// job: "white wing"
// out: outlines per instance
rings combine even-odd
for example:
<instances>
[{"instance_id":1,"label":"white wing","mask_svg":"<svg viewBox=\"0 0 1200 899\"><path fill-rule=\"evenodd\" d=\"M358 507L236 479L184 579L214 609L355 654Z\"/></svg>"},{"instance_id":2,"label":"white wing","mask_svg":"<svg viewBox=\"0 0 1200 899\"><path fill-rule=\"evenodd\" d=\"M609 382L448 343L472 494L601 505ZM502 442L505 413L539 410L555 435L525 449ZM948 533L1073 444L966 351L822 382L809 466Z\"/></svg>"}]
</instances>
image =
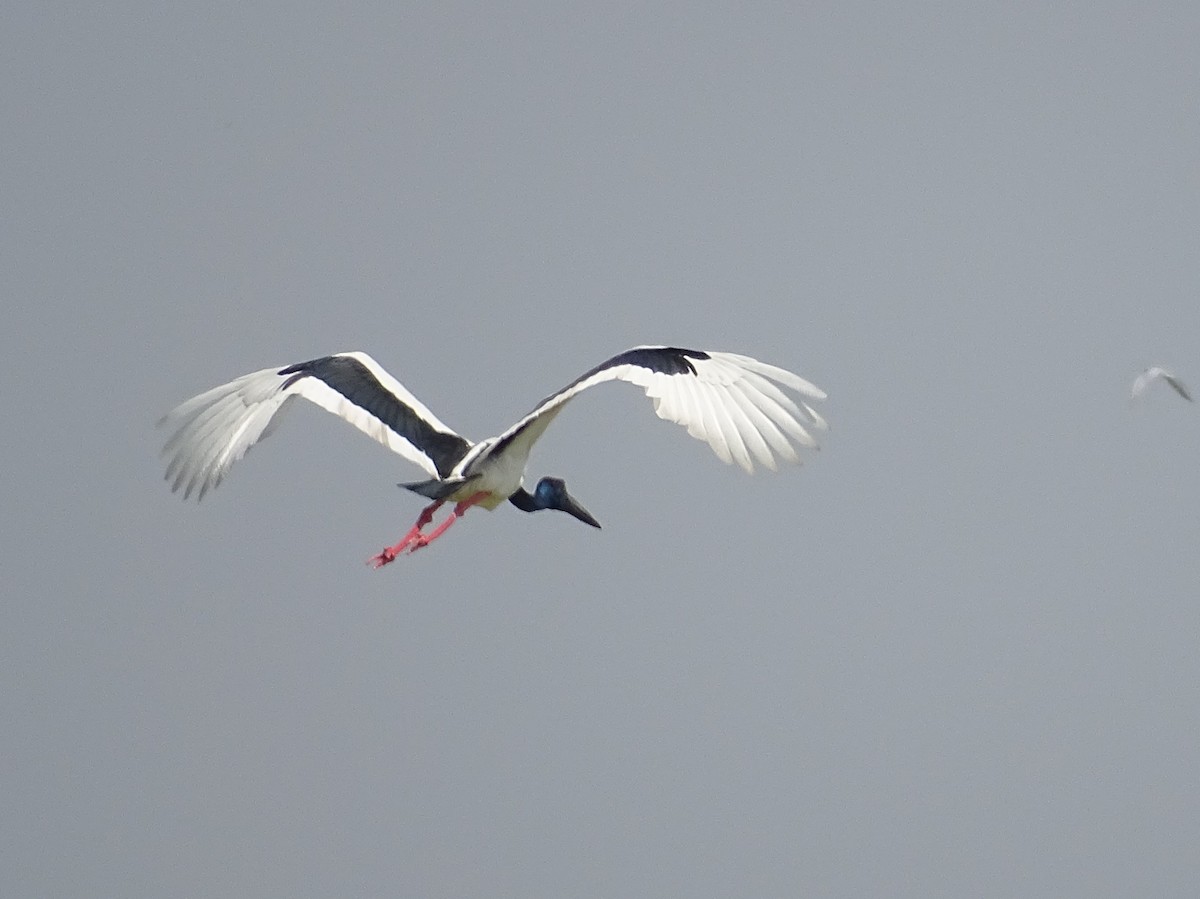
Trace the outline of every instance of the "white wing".
<instances>
[{"instance_id":1,"label":"white wing","mask_svg":"<svg viewBox=\"0 0 1200 899\"><path fill-rule=\"evenodd\" d=\"M498 438L488 455L508 450L526 454L567 402L594 385L615 379L639 385L653 400L657 416L684 426L692 436L708 443L723 462L735 462L752 474L756 462L774 471L777 457L793 463L801 462L794 445L816 449L817 443L808 429L827 430L828 425L806 400L825 400L826 394L810 382L788 371L742 355L644 345L614 356L546 399ZM799 393L801 399L793 400L777 384Z\"/></svg>"},{"instance_id":2,"label":"white wing","mask_svg":"<svg viewBox=\"0 0 1200 899\"><path fill-rule=\"evenodd\" d=\"M183 487L185 499L198 491L198 500L220 483L232 465L275 429L292 398L301 397L336 415L405 458L421 466L432 478L445 475L472 445L445 425L367 354L355 352L333 355L287 367L266 369L246 375L194 397L167 414L158 424L175 428L161 453L169 459L166 476L175 491Z\"/></svg>"}]
</instances>

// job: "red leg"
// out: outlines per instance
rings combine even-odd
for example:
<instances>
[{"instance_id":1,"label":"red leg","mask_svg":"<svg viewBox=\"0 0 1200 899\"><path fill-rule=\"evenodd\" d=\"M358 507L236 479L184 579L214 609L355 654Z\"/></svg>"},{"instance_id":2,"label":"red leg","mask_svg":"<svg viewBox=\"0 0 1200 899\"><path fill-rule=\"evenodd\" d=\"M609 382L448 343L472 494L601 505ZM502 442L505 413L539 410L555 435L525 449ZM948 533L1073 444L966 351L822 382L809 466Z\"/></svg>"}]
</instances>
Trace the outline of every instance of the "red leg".
<instances>
[{"instance_id":1,"label":"red leg","mask_svg":"<svg viewBox=\"0 0 1200 899\"><path fill-rule=\"evenodd\" d=\"M436 510L444 504L445 500L438 500L423 509L416 523L396 545L386 548L376 555L367 560L367 564L376 569L392 562L400 553L421 536L421 529L430 523Z\"/></svg>"},{"instance_id":2,"label":"red leg","mask_svg":"<svg viewBox=\"0 0 1200 899\"><path fill-rule=\"evenodd\" d=\"M467 499L456 504L449 516L434 530L428 535L418 534L413 540L408 552L413 552L428 545L440 536L469 508L490 496L490 492L482 491L472 495Z\"/></svg>"}]
</instances>

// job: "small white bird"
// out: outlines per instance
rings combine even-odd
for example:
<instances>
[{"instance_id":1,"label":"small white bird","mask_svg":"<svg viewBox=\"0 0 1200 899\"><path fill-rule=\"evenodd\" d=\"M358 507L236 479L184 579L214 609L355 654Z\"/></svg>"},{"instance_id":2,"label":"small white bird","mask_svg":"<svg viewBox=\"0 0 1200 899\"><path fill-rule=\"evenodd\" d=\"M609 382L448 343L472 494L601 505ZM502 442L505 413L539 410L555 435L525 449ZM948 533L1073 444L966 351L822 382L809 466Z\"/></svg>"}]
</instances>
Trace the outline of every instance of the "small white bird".
<instances>
[{"instance_id":1,"label":"small white bird","mask_svg":"<svg viewBox=\"0 0 1200 899\"><path fill-rule=\"evenodd\" d=\"M1193 400L1184 384L1171 372L1161 367L1156 366L1148 368L1136 377L1132 385L1131 394L1131 399L1139 399L1153 380L1160 379L1166 382L1182 397L1190 402Z\"/></svg>"},{"instance_id":2,"label":"small white bird","mask_svg":"<svg viewBox=\"0 0 1200 899\"><path fill-rule=\"evenodd\" d=\"M776 457L798 464L796 447L817 448L810 430L825 431L827 424L809 402L826 399L825 392L792 372L737 354L643 345L613 356L547 397L501 435L474 444L448 427L372 358L361 352L342 353L287 366L256 371L190 399L162 419L173 431L162 452L169 460L166 476L173 489L202 498L252 446L270 434L293 399L303 398L339 417L425 470L428 480L400 485L433 501L399 542L367 560L376 568L430 544L473 505L492 510L506 500L524 512L558 509L595 528L601 525L567 492L562 478L543 477L531 493L523 488L524 472L533 445L568 402L592 386L612 380L630 382L646 391L659 417L683 425L691 435L708 443L720 459L752 472L756 464L776 469ZM430 532L423 531L437 510L449 500L456 503L448 518ZM614 444L624 438L619 432L606 435Z\"/></svg>"}]
</instances>

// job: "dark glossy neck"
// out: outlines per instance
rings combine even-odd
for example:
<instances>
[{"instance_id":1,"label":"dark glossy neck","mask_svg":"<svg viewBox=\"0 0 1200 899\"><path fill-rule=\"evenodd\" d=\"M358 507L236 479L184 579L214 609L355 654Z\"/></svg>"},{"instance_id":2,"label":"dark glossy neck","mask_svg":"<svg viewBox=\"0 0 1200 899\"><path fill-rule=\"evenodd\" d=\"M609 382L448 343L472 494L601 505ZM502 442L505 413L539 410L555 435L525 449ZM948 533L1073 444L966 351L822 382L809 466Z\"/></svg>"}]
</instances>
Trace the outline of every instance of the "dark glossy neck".
<instances>
[{"instance_id":1,"label":"dark glossy neck","mask_svg":"<svg viewBox=\"0 0 1200 899\"><path fill-rule=\"evenodd\" d=\"M522 487L509 497L509 501L519 509L526 512L530 512L542 510L544 506L540 505L535 497Z\"/></svg>"}]
</instances>

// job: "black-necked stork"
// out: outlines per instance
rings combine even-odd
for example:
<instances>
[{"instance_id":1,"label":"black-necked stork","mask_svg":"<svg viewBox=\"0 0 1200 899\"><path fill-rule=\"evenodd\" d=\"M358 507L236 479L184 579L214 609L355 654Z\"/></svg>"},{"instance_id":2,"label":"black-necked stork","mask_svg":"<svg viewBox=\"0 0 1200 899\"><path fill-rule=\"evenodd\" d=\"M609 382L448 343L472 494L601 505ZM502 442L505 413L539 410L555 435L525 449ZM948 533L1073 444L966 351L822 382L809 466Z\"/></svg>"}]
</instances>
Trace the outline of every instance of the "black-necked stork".
<instances>
[{"instance_id":1,"label":"black-necked stork","mask_svg":"<svg viewBox=\"0 0 1200 899\"><path fill-rule=\"evenodd\" d=\"M1155 366L1147 369L1136 377L1131 387L1131 399L1135 400L1139 398L1153 381L1161 379L1169 385L1182 397L1190 402L1193 400L1183 382L1171 372L1161 367Z\"/></svg>"},{"instance_id":2,"label":"black-necked stork","mask_svg":"<svg viewBox=\"0 0 1200 899\"><path fill-rule=\"evenodd\" d=\"M706 441L721 459L753 473L755 462L775 470L775 456L797 464L800 460L792 443L811 448L818 446L808 428L826 430L827 424L807 401L825 399L826 393L794 373L742 355L658 346L639 346L612 357L549 396L499 436L473 443L450 429L372 358L361 352L342 353L251 373L185 401L159 422L175 428L162 452L169 460L165 476L175 490L201 498L220 483L232 465L277 426L282 411L294 397L301 397L336 415L426 471L431 479L400 485L432 500L402 539L367 561L377 568L431 543L471 506L492 510L506 500L525 512L557 508L598 529L600 524L568 493L561 478L542 477L531 494L523 488L523 475L532 447L564 406L581 392L604 381L623 380L640 386L653 400L657 416L683 425L693 437ZM423 532L440 506L450 500L455 503L452 513L430 533ZM777 384L794 391L800 398L794 401Z\"/></svg>"}]
</instances>

